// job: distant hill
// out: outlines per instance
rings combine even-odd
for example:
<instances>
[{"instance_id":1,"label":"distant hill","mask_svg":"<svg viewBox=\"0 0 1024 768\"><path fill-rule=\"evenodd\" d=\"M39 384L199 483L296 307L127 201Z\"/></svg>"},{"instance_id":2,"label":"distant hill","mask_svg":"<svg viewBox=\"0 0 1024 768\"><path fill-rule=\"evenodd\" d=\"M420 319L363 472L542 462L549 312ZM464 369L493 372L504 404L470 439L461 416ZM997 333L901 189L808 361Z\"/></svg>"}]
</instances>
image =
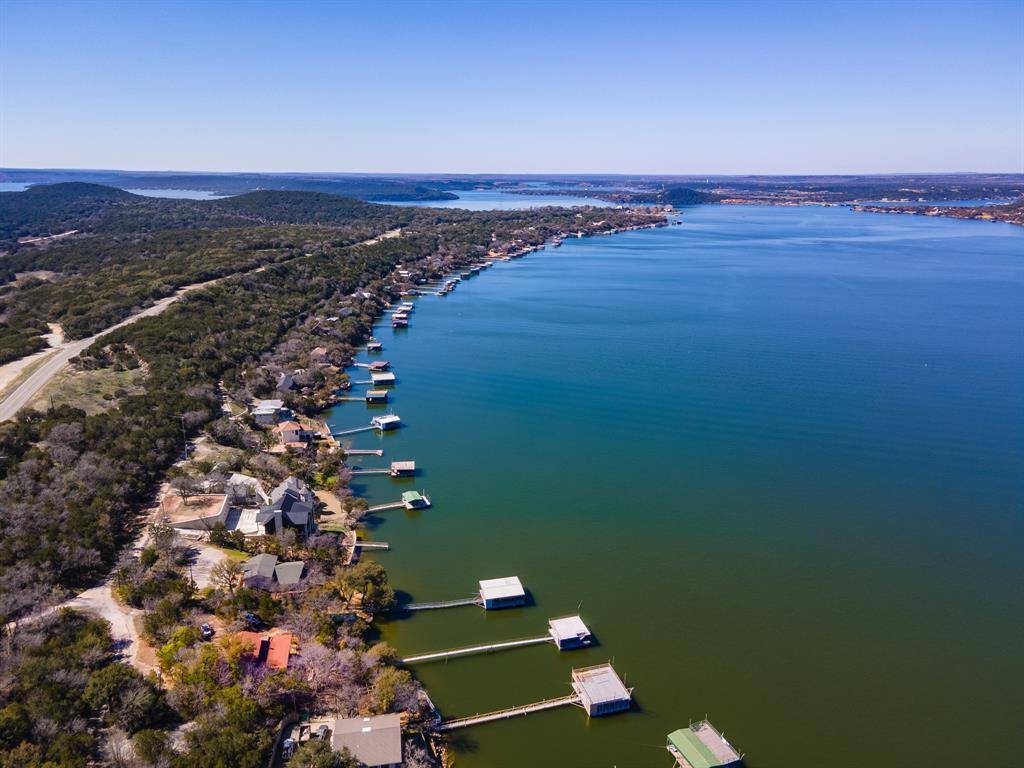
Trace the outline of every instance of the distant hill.
<instances>
[{"instance_id":1,"label":"distant hill","mask_svg":"<svg viewBox=\"0 0 1024 768\"><path fill-rule=\"evenodd\" d=\"M368 201L432 201L454 199L458 196L441 188L448 185L444 183L435 184L418 180L367 176L345 176L325 174L258 174L174 173L73 170L0 169L0 180L16 182L54 184L68 182L81 182L106 185L123 189L184 189L208 191L224 195L236 195L254 191L269 190L310 191L350 197Z\"/></svg>"},{"instance_id":2,"label":"distant hill","mask_svg":"<svg viewBox=\"0 0 1024 768\"><path fill-rule=\"evenodd\" d=\"M135 195L120 189L91 183L68 182L49 185L36 185L23 192L0 192L0 247L17 248L17 238L44 236L71 230L83 232L133 236L163 230L229 227L279 223L302 224L343 225L355 219L370 221L378 218L401 219L412 215L408 210L320 192L284 191L259 191L216 200L167 199Z\"/></svg>"}]
</instances>

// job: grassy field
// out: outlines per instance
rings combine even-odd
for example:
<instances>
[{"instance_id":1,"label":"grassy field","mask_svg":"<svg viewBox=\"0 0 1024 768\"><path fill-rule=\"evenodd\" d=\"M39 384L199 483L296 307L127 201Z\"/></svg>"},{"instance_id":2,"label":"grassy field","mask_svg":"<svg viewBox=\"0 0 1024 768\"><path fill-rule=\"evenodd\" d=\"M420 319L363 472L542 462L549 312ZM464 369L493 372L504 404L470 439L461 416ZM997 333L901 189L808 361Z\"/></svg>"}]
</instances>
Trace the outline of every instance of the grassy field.
<instances>
[{"instance_id":1,"label":"grassy field","mask_svg":"<svg viewBox=\"0 0 1024 768\"><path fill-rule=\"evenodd\" d=\"M107 369L84 371L69 367L59 372L29 405L33 408L44 409L51 405L58 406L66 404L82 409L90 414L100 413L114 406L120 397L143 392L142 383L148 374L145 368L122 371Z\"/></svg>"}]
</instances>

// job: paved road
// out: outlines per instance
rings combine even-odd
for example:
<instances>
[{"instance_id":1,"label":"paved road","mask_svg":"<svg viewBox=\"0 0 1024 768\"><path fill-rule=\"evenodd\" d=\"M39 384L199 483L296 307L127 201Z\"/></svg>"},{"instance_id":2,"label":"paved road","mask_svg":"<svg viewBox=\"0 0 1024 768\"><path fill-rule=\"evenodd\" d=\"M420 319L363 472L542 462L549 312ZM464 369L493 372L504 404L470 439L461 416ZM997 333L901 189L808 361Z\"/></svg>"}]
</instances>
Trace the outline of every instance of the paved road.
<instances>
[{"instance_id":1,"label":"paved road","mask_svg":"<svg viewBox=\"0 0 1024 768\"><path fill-rule=\"evenodd\" d=\"M28 405L61 368L100 338L120 328L133 323L145 317L159 315L186 293L213 285L217 280L182 287L174 294L159 300L151 306L88 338L75 341L66 341L54 348L36 369L0 403L0 421L5 421L14 417L20 409Z\"/></svg>"},{"instance_id":2,"label":"paved road","mask_svg":"<svg viewBox=\"0 0 1024 768\"><path fill-rule=\"evenodd\" d=\"M38 368L0 403L0 422L12 419L18 411L27 406L62 367L96 341L115 330L135 322L142 318L160 314L185 294L197 290L210 286L236 275L228 275L224 277L183 287L174 294L159 300L153 305L90 337L79 341L65 342L54 348ZM358 245L371 245L385 239L389 239L400 235L401 229L394 229L364 241ZM249 272L253 273L263 271L267 266L263 266Z\"/></svg>"}]
</instances>

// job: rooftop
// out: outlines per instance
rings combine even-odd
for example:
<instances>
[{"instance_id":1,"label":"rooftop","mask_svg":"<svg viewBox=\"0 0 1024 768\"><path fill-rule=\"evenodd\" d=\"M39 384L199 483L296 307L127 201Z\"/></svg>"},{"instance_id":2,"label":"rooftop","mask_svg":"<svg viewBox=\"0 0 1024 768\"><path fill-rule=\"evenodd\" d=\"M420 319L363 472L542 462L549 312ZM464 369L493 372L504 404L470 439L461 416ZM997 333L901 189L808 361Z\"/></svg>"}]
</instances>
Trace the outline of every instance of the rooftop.
<instances>
[{"instance_id":1,"label":"rooftop","mask_svg":"<svg viewBox=\"0 0 1024 768\"><path fill-rule=\"evenodd\" d=\"M399 471L412 471L416 469L415 461L393 461L391 464L391 469Z\"/></svg>"},{"instance_id":2,"label":"rooftop","mask_svg":"<svg viewBox=\"0 0 1024 768\"><path fill-rule=\"evenodd\" d=\"M668 744L676 750L691 768L713 768L731 765L740 761L741 756L708 721L699 721L686 728L677 730L668 735Z\"/></svg>"},{"instance_id":3,"label":"rooftop","mask_svg":"<svg viewBox=\"0 0 1024 768\"><path fill-rule=\"evenodd\" d=\"M331 736L331 745L336 751L346 747L360 763L370 767L398 764L402 762L401 731L401 717L395 713L373 717L336 719Z\"/></svg>"},{"instance_id":4,"label":"rooftop","mask_svg":"<svg viewBox=\"0 0 1024 768\"><path fill-rule=\"evenodd\" d=\"M269 640L266 661L267 666L273 669L286 669L288 665L293 637L291 634L286 633L273 636Z\"/></svg>"},{"instance_id":5,"label":"rooftop","mask_svg":"<svg viewBox=\"0 0 1024 768\"><path fill-rule=\"evenodd\" d=\"M591 633L579 616L569 616L550 620L549 624L552 634L556 640L583 638L589 637Z\"/></svg>"},{"instance_id":6,"label":"rooftop","mask_svg":"<svg viewBox=\"0 0 1024 768\"><path fill-rule=\"evenodd\" d=\"M597 704L625 700L632 696L610 664L604 664L591 667L574 669L572 673L573 679L587 695L593 703Z\"/></svg>"},{"instance_id":7,"label":"rooftop","mask_svg":"<svg viewBox=\"0 0 1024 768\"><path fill-rule=\"evenodd\" d=\"M485 600L489 600L525 596L525 592L517 575L498 579L482 580L479 583L481 596Z\"/></svg>"},{"instance_id":8,"label":"rooftop","mask_svg":"<svg viewBox=\"0 0 1024 768\"><path fill-rule=\"evenodd\" d=\"M293 561L278 564L274 567L273 572L279 584L285 586L294 585L299 583L304 569L304 561Z\"/></svg>"},{"instance_id":9,"label":"rooftop","mask_svg":"<svg viewBox=\"0 0 1024 768\"><path fill-rule=\"evenodd\" d=\"M244 563L243 567L246 578L256 577L273 578L278 559L277 555L264 553L253 557Z\"/></svg>"}]
</instances>

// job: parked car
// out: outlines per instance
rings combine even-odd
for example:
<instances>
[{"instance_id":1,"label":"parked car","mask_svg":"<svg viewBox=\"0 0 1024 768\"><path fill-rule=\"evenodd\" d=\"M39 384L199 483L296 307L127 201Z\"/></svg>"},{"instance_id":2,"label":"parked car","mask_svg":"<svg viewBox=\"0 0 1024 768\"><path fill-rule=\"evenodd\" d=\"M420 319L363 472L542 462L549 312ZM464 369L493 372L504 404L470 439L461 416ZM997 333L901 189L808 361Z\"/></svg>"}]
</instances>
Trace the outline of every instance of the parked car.
<instances>
[{"instance_id":1,"label":"parked car","mask_svg":"<svg viewBox=\"0 0 1024 768\"><path fill-rule=\"evenodd\" d=\"M263 625L261 620L256 614L249 612L243 615L243 620L250 629L258 629Z\"/></svg>"},{"instance_id":2,"label":"parked car","mask_svg":"<svg viewBox=\"0 0 1024 768\"><path fill-rule=\"evenodd\" d=\"M201 638L204 640L210 640L214 635L214 630L212 626L208 623L203 623L200 628Z\"/></svg>"}]
</instances>

